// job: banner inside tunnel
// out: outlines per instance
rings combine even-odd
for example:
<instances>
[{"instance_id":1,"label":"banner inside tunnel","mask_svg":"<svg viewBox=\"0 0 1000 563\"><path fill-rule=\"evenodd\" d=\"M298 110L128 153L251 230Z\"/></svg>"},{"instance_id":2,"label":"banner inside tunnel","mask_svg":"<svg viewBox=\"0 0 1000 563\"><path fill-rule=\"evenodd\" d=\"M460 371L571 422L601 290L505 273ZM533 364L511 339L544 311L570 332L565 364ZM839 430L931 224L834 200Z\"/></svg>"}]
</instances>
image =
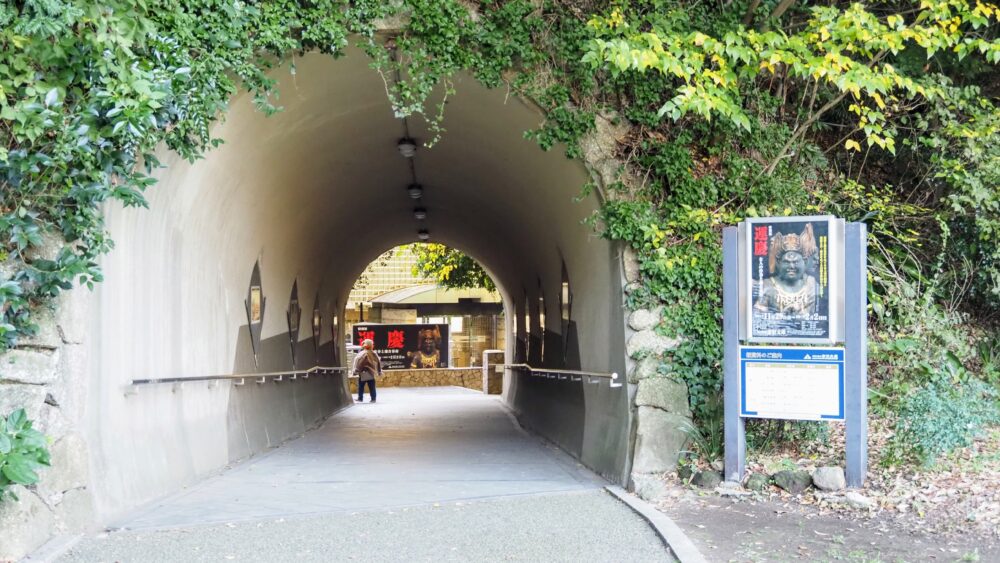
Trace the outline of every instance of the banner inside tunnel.
<instances>
[{"instance_id":1,"label":"banner inside tunnel","mask_svg":"<svg viewBox=\"0 0 1000 563\"><path fill-rule=\"evenodd\" d=\"M419 369L446 368L449 364L448 324L358 324L353 327L353 342L359 345L368 338L373 341L375 350L382 362L383 369Z\"/></svg>"}]
</instances>

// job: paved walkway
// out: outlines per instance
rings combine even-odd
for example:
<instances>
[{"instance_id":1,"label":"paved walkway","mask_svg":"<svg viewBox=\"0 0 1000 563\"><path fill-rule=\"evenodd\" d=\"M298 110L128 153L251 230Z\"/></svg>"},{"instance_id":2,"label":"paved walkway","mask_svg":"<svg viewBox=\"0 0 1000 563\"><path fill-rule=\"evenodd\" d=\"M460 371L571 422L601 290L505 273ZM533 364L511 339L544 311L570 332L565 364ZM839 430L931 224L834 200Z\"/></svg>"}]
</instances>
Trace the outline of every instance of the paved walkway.
<instances>
[{"instance_id":1,"label":"paved walkway","mask_svg":"<svg viewBox=\"0 0 1000 563\"><path fill-rule=\"evenodd\" d=\"M379 391L379 403L358 404L331 418L321 428L162 501L151 504L112 526L125 530L87 537L60 559L65 561L324 560L539 560L670 561L669 553L646 523L602 489L606 483L564 453L519 429L497 398L464 389L448 388L390 388Z\"/></svg>"}]
</instances>

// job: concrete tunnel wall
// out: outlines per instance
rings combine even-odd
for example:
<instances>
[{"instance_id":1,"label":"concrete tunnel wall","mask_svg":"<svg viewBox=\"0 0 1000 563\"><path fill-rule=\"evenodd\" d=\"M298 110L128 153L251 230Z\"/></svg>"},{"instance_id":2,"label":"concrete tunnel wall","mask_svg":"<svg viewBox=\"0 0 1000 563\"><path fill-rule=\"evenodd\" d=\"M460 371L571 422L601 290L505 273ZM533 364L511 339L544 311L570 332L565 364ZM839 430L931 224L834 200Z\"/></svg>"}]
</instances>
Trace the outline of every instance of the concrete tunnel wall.
<instances>
[{"instance_id":1,"label":"concrete tunnel wall","mask_svg":"<svg viewBox=\"0 0 1000 563\"><path fill-rule=\"evenodd\" d=\"M130 387L130 380L291 369L291 355L286 315L292 283L297 280L302 317L297 343L297 367L331 363L334 353L331 318L340 317L352 284L367 264L385 249L415 240L418 227L406 189L411 180L409 166L395 148L404 124L392 115L382 80L359 50L340 60L313 54L295 60L297 73L277 69L282 112L270 118L255 110L245 93L233 100L227 119L214 130L226 142L193 165L163 151L159 183L147 193L150 210L108 208L105 219L117 247L102 261L106 277L92 300L88 348L89 394L86 420L93 490L99 518L105 519L178 488L233 461L261 451L303 431L350 402L343 375L261 385L195 382ZM596 194L574 203L588 177L585 167L555 151L546 153L522 135L542 121L541 113L501 91L488 91L469 77L459 77L446 112L444 136L435 147L418 149L415 165L432 240L458 247L482 262L499 286L507 308L508 330L523 338L525 297L531 313L533 348L538 350L540 286L545 296L547 366L625 373L620 263L614 248L581 222L599 205ZM523 422L613 481L623 482L627 464L629 416L626 388L508 374L503 397ZM266 303L257 365L252 356L245 305L251 273L258 260ZM573 293L571 335L563 362L559 297L564 263ZM319 351L314 351L310 319L316 296L323 318ZM413 136L426 141L430 135L412 118ZM518 341L508 337L508 360L514 359Z\"/></svg>"}]
</instances>

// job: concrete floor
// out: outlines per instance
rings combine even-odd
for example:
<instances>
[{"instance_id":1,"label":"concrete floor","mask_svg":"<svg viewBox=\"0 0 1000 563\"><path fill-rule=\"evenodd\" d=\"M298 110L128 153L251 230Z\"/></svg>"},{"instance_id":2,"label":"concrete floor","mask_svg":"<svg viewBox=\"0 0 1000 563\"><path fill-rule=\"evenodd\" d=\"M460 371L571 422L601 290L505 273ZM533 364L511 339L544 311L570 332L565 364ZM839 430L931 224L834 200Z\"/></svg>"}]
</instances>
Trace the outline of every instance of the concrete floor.
<instances>
[{"instance_id":1,"label":"concrete floor","mask_svg":"<svg viewBox=\"0 0 1000 563\"><path fill-rule=\"evenodd\" d=\"M321 428L132 514L110 526L121 531L87 537L64 555L66 561L200 560L290 558L301 560L508 559L670 560L669 552L646 522L603 490L605 482L559 450L520 429L497 398L461 388L390 388L379 390L379 402L357 404L329 419ZM329 551L345 539L357 536L358 541L338 548L336 557Z\"/></svg>"}]
</instances>

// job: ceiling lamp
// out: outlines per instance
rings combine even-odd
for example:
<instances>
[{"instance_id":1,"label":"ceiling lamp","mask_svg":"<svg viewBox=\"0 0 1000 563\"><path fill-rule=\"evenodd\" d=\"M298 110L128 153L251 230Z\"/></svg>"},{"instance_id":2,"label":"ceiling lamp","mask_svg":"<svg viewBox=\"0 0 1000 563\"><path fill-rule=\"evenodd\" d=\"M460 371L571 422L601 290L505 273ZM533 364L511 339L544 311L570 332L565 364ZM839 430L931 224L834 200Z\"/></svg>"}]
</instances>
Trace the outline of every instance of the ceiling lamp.
<instances>
[{"instance_id":1,"label":"ceiling lamp","mask_svg":"<svg viewBox=\"0 0 1000 563\"><path fill-rule=\"evenodd\" d=\"M409 185L407 189L409 196L413 199L417 199L421 198L423 193L423 189L421 185L416 183L414 183Z\"/></svg>"},{"instance_id":2,"label":"ceiling lamp","mask_svg":"<svg viewBox=\"0 0 1000 563\"><path fill-rule=\"evenodd\" d=\"M414 217L418 220L422 220L426 219L427 215L427 210L422 207L416 207L414 210Z\"/></svg>"},{"instance_id":3,"label":"ceiling lamp","mask_svg":"<svg viewBox=\"0 0 1000 563\"><path fill-rule=\"evenodd\" d=\"M400 139L397 146L400 153L404 158L413 158L417 148L416 142L411 138L405 137Z\"/></svg>"},{"instance_id":4,"label":"ceiling lamp","mask_svg":"<svg viewBox=\"0 0 1000 563\"><path fill-rule=\"evenodd\" d=\"M430 235L428 230L426 229L420 229L418 232L418 236L419 240L424 241L426 241L430 239Z\"/></svg>"}]
</instances>

